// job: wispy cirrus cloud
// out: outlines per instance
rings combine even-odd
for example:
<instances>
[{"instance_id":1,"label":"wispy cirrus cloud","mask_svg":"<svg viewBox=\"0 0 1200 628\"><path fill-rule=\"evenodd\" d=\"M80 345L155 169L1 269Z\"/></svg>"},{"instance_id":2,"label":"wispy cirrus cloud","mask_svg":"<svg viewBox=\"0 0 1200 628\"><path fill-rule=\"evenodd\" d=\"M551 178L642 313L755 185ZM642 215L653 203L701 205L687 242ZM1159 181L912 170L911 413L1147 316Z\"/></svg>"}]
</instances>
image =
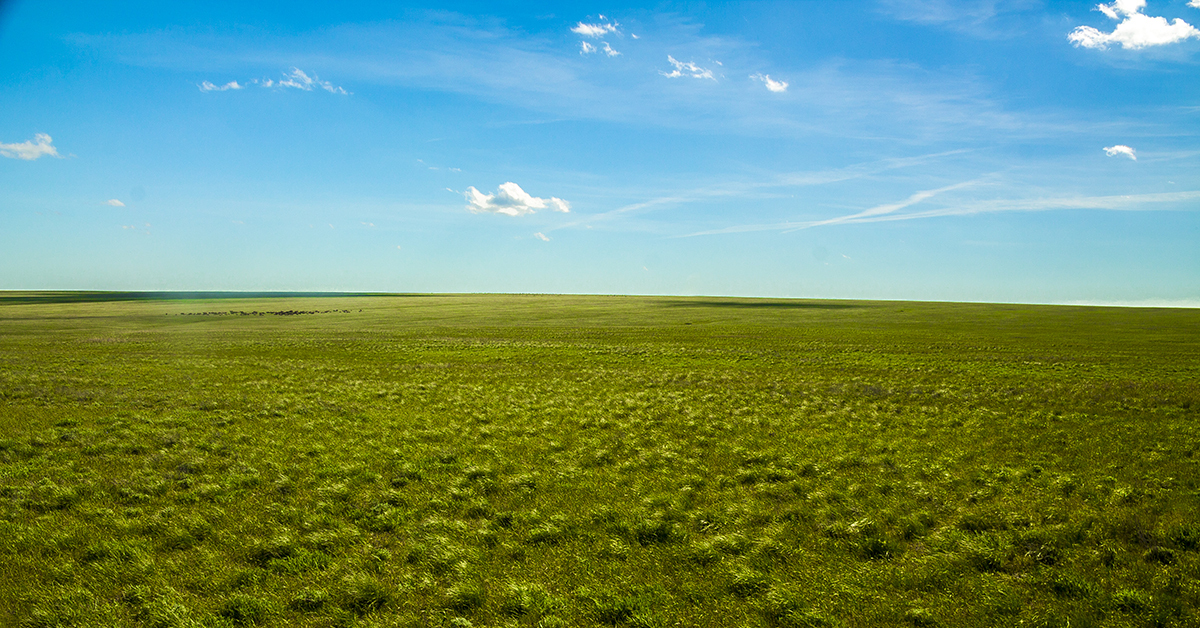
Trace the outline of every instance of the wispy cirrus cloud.
<instances>
[{"instance_id":1,"label":"wispy cirrus cloud","mask_svg":"<svg viewBox=\"0 0 1200 628\"><path fill-rule=\"evenodd\" d=\"M753 45L735 38L702 36L697 28L662 18L635 49L621 51L630 64L645 64L646 72L613 72L563 52L561 44L459 16L440 14L405 22L342 25L313 35L273 38L249 47L231 35L163 33L78 36L73 40L132 65L207 72L217 68L311 60L359 82L460 94L542 115L657 125L673 128L716 128L753 135L810 137L814 134L871 142L881 138L923 141L942 137L966 142L1002 131L1006 139L1057 136L1114 124L1110 118L1091 120L1075 111L1063 116L1052 110L1022 110L1008 106L982 77L963 67L926 68L892 60L830 59L788 72L791 85L805 85L805 90L790 89L786 110L777 99L748 99L740 89L708 89L702 99L684 85L721 81L714 61L701 67L699 59L722 59L744 77L763 64ZM598 57L603 43L589 38L578 49ZM672 55L682 49L695 56L685 63ZM649 68L665 56L670 64L665 71ZM317 58L304 51L315 46L327 51ZM661 81L662 77L702 79L698 81ZM253 87L255 82L239 80L238 84Z\"/></svg>"},{"instance_id":2,"label":"wispy cirrus cloud","mask_svg":"<svg viewBox=\"0 0 1200 628\"><path fill-rule=\"evenodd\" d=\"M573 33L594 39L602 37L607 34L619 34L619 23L603 21L600 23L590 24L580 21L576 26L570 29ZM587 41L580 41L580 54L585 55L600 51L608 57L618 57L621 53L616 50L606 41L600 41L600 48ZM600 20L605 20L604 15L599 15Z\"/></svg>"},{"instance_id":3,"label":"wispy cirrus cloud","mask_svg":"<svg viewBox=\"0 0 1200 628\"><path fill-rule=\"evenodd\" d=\"M203 81L199 85L200 91L205 92L217 91L238 90L242 89L245 87L236 81L231 81L223 85L219 86L209 81Z\"/></svg>"},{"instance_id":4,"label":"wispy cirrus cloud","mask_svg":"<svg viewBox=\"0 0 1200 628\"><path fill-rule=\"evenodd\" d=\"M609 43L605 42L601 42L602 47L598 49L597 47L586 41L581 41L580 54L585 55L597 52L601 52L607 56L612 57L619 56L621 53L611 47Z\"/></svg>"},{"instance_id":5,"label":"wispy cirrus cloud","mask_svg":"<svg viewBox=\"0 0 1200 628\"><path fill-rule=\"evenodd\" d=\"M897 221L1006 212L1034 212L1064 210L1145 211L1169 209L1194 209L1200 197L1200 191L1193 191L1101 196L1070 196L959 201L930 209L908 212L899 211L917 204L939 193L974 183L965 182L944 188L919 192L900 202L878 206L869 210L828 220L810 221L789 221L765 224L747 224L686 234L684 237L765 231L787 232L823 226Z\"/></svg>"},{"instance_id":6,"label":"wispy cirrus cloud","mask_svg":"<svg viewBox=\"0 0 1200 628\"><path fill-rule=\"evenodd\" d=\"M38 133L32 141L28 140L24 142L8 144L0 143L0 155L6 157L32 161L44 156L61 157L53 145L51 136L43 133Z\"/></svg>"},{"instance_id":7,"label":"wispy cirrus cloud","mask_svg":"<svg viewBox=\"0 0 1200 628\"><path fill-rule=\"evenodd\" d=\"M1040 0L878 0L877 9L898 20L943 28L987 39L1010 37L1025 31L1013 21L1025 10L1042 8Z\"/></svg>"},{"instance_id":8,"label":"wispy cirrus cloud","mask_svg":"<svg viewBox=\"0 0 1200 628\"><path fill-rule=\"evenodd\" d=\"M495 193L485 194L471 185L464 194L468 202L467 209L473 213L492 213L513 216L521 216L545 209L566 213L570 211L570 204L565 200L555 197L545 198L535 197L527 193L517 183L507 182L500 185Z\"/></svg>"},{"instance_id":9,"label":"wispy cirrus cloud","mask_svg":"<svg viewBox=\"0 0 1200 628\"><path fill-rule=\"evenodd\" d=\"M125 205L123 202L117 199L108 199L104 204L109 206L116 207L124 207Z\"/></svg>"},{"instance_id":10,"label":"wispy cirrus cloud","mask_svg":"<svg viewBox=\"0 0 1200 628\"><path fill-rule=\"evenodd\" d=\"M1105 153L1110 157L1121 155L1127 156L1129 158L1136 161L1136 151L1131 147L1124 145L1115 145L1113 146L1104 148Z\"/></svg>"},{"instance_id":11,"label":"wispy cirrus cloud","mask_svg":"<svg viewBox=\"0 0 1200 628\"><path fill-rule=\"evenodd\" d=\"M685 76L689 76L693 78L703 79L716 80L712 71L708 69L700 67L695 62L681 62L677 60L672 56L668 55L668 60L670 64L674 66L674 70L670 72L659 71L660 75L670 78L676 78Z\"/></svg>"},{"instance_id":12,"label":"wispy cirrus cloud","mask_svg":"<svg viewBox=\"0 0 1200 628\"><path fill-rule=\"evenodd\" d=\"M983 178L970 180L935 189L919 191L898 202L878 205L857 213L826 220L811 222L800 228L806 228L820 226L880 220L885 216L890 215L946 192L974 186L987 179Z\"/></svg>"},{"instance_id":13,"label":"wispy cirrus cloud","mask_svg":"<svg viewBox=\"0 0 1200 628\"><path fill-rule=\"evenodd\" d=\"M1176 43L1192 38L1200 38L1200 31L1178 17L1171 23L1165 17L1145 15L1142 11L1146 6L1146 0L1115 0L1110 4L1099 4L1095 8L1113 20L1121 20L1112 32L1104 32L1090 26L1079 26L1068 34L1068 40L1078 47L1097 49L1106 49L1109 45L1118 44L1125 49L1137 49Z\"/></svg>"},{"instance_id":14,"label":"wispy cirrus cloud","mask_svg":"<svg viewBox=\"0 0 1200 628\"><path fill-rule=\"evenodd\" d=\"M206 80L197 85L202 92L237 90L243 89L248 85L257 85L264 88L290 88L308 91L319 89L336 94L349 95L350 93L342 87L333 85L330 81L320 80L315 74L311 76L294 66L290 72L283 72L283 79L252 79L243 84L236 81L231 81L222 85L218 85Z\"/></svg>"},{"instance_id":15,"label":"wispy cirrus cloud","mask_svg":"<svg viewBox=\"0 0 1200 628\"><path fill-rule=\"evenodd\" d=\"M892 171L936 163L946 157L962 155L972 151L960 149L938 153L886 159L830 169L779 173L759 180L716 183L688 190L680 190L646 200L628 204L609 211L582 217L577 220L551 227L548 231L603 223L653 210L722 198L737 197L746 198L759 194L764 190L798 188L836 184L875 176ZM757 228L742 229L735 226L735 230L762 230ZM764 228L774 228L779 225L769 225ZM793 226L800 223L786 223Z\"/></svg>"}]
</instances>

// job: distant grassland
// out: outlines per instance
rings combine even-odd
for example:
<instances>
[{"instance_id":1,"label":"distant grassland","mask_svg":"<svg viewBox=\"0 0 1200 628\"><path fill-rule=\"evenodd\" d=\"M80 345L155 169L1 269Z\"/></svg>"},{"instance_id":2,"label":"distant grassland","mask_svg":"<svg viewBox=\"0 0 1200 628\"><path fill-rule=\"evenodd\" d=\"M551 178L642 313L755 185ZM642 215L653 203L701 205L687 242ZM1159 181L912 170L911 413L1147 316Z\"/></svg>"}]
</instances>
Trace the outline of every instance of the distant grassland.
<instances>
[{"instance_id":1,"label":"distant grassland","mask_svg":"<svg viewBox=\"0 0 1200 628\"><path fill-rule=\"evenodd\" d=\"M581 296L349 296L174 299L0 292L0 626L904 626L1200 626L1200 310L1181 310L916 303ZM243 316L240 312L319 312L315 314Z\"/></svg>"}]
</instances>

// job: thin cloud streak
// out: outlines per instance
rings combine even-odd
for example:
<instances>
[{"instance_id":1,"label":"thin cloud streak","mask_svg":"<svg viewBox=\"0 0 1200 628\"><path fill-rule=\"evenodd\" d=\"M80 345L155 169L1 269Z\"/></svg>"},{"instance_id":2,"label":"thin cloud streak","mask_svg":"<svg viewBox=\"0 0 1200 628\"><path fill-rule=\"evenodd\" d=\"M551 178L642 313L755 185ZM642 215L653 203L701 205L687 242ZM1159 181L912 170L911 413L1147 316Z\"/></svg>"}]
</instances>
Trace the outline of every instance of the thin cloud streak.
<instances>
[{"instance_id":1,"label":"thin cloud streak","mask_svg":"<svg viewBox=\"0 0 1200 628\"><path fill-rule=\"evenodd\" d=\"M897 169L921 165L944 157L972 152L969 148L911 157L893 158L853 165L843 168L819 171L784 173L758 181L729 183L722 185L710 186L630 204L605 212L584 217L578 220L552 227L548 231L593 224L642 210L715 198L746 195L762 189L815 186L838 183L870 176Z\"/></svg>"},{"instance_id":2,"label":"thin cloud streak","mask_svg":"<svg viewBox=\"0 0 1200 628\"><path fill-rule=\"evenodd\" d=\"M989 177L984 177L935 189L922 191L913 194L906 199L897 203L879 205L855 214L811 223L797 229L845 223L868 222L873 218L885 216L919 203L945 192L977 185Z\"/></svg>"},{"instance_id":3,"label":"thin cloud streak","mask_svg":"<svg viewBox=\"0 0 1200 628\"><path fill-rule=\"evenodd\" d=\"M1146 205L1157 205L1186 202L1200 199L1200 191L1086 197L1071 197L1023 199L998 199L986 201L975 201L952 206L916 212L867 214L871 210L855 215L821 221L791 221L779 223L743 225L682 235L676 237L689 237L761 231L776 231L785 232L836 224L856 224L1007 212L1030 212L1064 210L1137 211L1161 211L1162 207L1146 207Z\"/></svg>"}]
</instances>

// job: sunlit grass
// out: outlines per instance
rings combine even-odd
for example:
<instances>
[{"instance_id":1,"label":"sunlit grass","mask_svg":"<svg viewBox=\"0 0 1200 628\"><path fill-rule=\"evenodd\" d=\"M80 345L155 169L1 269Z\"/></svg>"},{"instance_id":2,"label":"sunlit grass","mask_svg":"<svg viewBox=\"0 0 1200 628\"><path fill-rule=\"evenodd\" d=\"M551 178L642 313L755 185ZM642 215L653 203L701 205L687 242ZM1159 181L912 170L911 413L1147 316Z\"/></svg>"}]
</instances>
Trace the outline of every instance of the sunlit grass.
<instances>
[{"instance_id":1,"label":"sunlit grass","mask_svg":"<svg viewBox=\"0 0 1200 628\"><path fill-rule=\"evenodd\" d=\"M32 299L27 295L0 308L0 624L23 626L496 626L743 626L1196 625L1200 598L1200 453L1200 311L972 305L592 297L376 297L197 301ZM326 312L288 316L177 316L210 311Z\"/></svg>"}]
</instances>

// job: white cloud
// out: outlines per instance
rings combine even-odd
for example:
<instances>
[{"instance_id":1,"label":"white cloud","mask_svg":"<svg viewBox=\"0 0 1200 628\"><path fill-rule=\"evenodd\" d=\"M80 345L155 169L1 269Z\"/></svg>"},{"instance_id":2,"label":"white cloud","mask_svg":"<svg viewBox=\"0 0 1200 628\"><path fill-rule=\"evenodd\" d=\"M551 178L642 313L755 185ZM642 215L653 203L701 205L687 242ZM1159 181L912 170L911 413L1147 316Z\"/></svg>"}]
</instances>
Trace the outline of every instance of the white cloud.
<instances>
[{"instance_id":1,"label":"white cloud","mask_svg":"<svg viewBox=\"0 0 1200 628\"><path fill-rule=\"evenodd\" d=\"M231 81L223 85L217 85L209 81L204 81L198 85L202 92L240 90L251 84L257 85L264 88L292 88L309 91L319 88L331 93L347 95L350 93L342 87L333 85L330 81L320 80L315 74L311 76L298 68L293 67L291 71L283 73L284 78L280 80L266 79L252 79L244 84L237 81Z\"/></svg>"},{"instance_id":2,"label":"white cloud","mask_svg":"<svg viewBox=\"0 0 1200 628\"><path fill-rule=\"evenodd\" d=\"M750 78L762 81L764 83L768 90L778 93L786 92L788 85L788 83L784 81L778 81L771 79L769 75L764 75L760 73L749 76Z\"/></svg>"},{"instance_id":3,"label":"white cloud","mask_svg":"<svg viewBox=\"0 0 1200 628\"><path fill-rule=\"evenodd\" d=\"M1124 18L1111 33L1107 33L1090 26L1079 26L1067 36L1074 45L1088 48L1105 49L1111 44L1117 44L1126 49L1137 49L1180 42L1190 38L1200 38L1200 31L1177 17L1172 23L1163 17L1146 15L1141 12L1146 5L1146 0L1116 0L1110 4L1100 4L1095 8L1114 20Z\"/></svg>"},{"instance_id":4,"label":"white cloud","mask_svg":"<svg viewBox=\"0 0 1200 628\"><path fill-rule=\"evenodd\" d=\"M1194 8L1200 8L1200 0L1190 0L1187 6Z\"/></svg>"},{"instance_id":5,"label":"white cloud","mask_svg":"<svg viewBox=\"0 0 1200 628\"><path fill-rule=\"evenodd\" d=\"M580 54L584 55L597 52L597 47L586 41L580 41ZM621 53L611 47L609 43L605 42L601 42L603 47L602 47L601 52L610 57L619 56Z\"/></svg>"},{"instance_id":6,"label":"white cloud","mask_svg":"<svg viewBox=\"0 0 1200 628\"><path fill-rule=\"evenodd\" d=\"M669 78L674 78L684 76L689 76L695 78L716 80L711 70L705 69L698 66L693 62L681 62L668 55L668 59L675 69L669 73L660 71L660 74Z\"/></svg>"},{"instance_id":7,"label":"white cloud","mask_svg":"<svg viewBox=\"0 0 1200 628\"><path fill-rule=\"evenodd\" d=\"M6 157L27 160L35 160L45 155L60 157L56 149L52 144L52 138L48 134L37 133L33 141L28 140L21 143L5 144L0 142L0 155Z\"/></svg>"},{"instance_id":8,"label":"white cloud","mask_svg":"<svg viewBox=\"0 0 1200 628\"><path fill-rule=\"evenodd\" d=\"M1116 145L1104 148L1105 153L1109 156L1126 155L1131 159L1136 161L1136 151L1131 147L1124 145Z\"/></svg>"},{"instance_id":9,"label":"white cloud","mask_svg":"<svg viewBox=\"0 0 1200 628\"><path fill-rule=\"evenodd\" d=\"M117 207L123 207L126 205L118 199L111 199L107 201L106 200L105 204L110 206Z\"/></svg>"},{"instance_id":10,"label":"white cloud","mask_svg":"<svg viewBox=\"0 0 1200 628\"><path fill-rule=\"evenodd\" d=\"M239 90L245 87L236 81L231 81L223 85L218 86L208 81L204 81L199 85L200 91L205 92L235 90Z\"/></svg>"},{"instance_id":11,"label":"white cloud","mask_svg":"<svg viewBox=\"0 0 1200 628\"><path fill-rule=\"evenodd\" d=\"M534 237L546 242L550 241L550 238L540 232L536 232L535 234L534 232Z\"/></svg>"},{"instance_id":12,"label":"white cloud","mask_svg":"<svg viewBox=\"0 0 1200 628\"><path fill-rule=\"evenodd\" d=\"M1100 11L1112 19L1119 19L1119 15L1132 15L1140 12L1147 5L1146 0L1115 0L1109 5L1101 4L1096 6L1096 10Z\"/></svg>"},{"instance_id":13,"label":"white cloud","mask_svg":"<svg viewBox=\"0 0 1200 628\"><path fill-rule=\"evenodd\" d=\"M570 211L570 204L566 201L556 197L546 199L532 196L526 192L518 185L512 182L507 182L499 186L495 194L484 194L471 185L464 194L468 202L467 209L474 213L495 213L513 216L518 216L533 213L537 210L546 209L565 213Z\"/></svg>"},{"instance_id":14,"label":"white cloud","mask_svg":"<svg viewBox=\"0 0 1200 628\"><path fill-rule=\"evenodd\" d=\"M601 37L608 33L617 33L619 25L618 23L587 24L580 22L574 27L570 31L583 36L595 38Z\"/></svg>"},{"instance_id":15,"label":"white cloud","mask_svg":"<svg viewBox=\"0 0 1200 628\"><path fill-rule=\"evenodd\" d=\"M342 87L333 86L329 81L321 81L314 74L311 78L304 72L298 68L293 67L291 73L285 73L285 79L274 84L278 86L295 88L310 91L315 87L319 87L331 93L347 94L348 92Z\"/></svg>"}]
</instances>

